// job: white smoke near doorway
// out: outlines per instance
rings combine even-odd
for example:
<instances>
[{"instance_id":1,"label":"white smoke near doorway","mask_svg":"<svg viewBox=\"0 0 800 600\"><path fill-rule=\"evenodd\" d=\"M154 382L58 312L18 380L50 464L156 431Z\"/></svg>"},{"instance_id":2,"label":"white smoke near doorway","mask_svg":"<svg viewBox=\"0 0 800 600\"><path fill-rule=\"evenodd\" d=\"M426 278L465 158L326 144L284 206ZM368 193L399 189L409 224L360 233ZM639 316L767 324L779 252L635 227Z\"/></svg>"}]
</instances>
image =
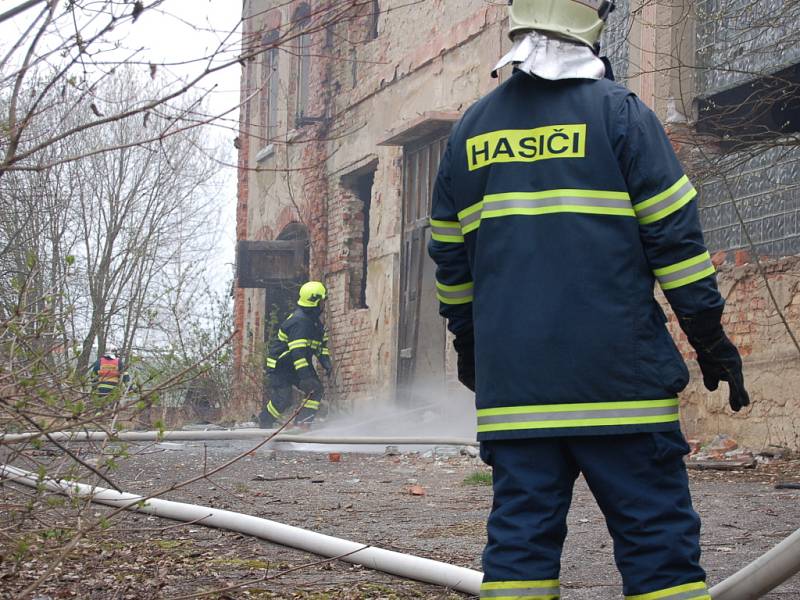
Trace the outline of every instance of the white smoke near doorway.
<instances>
[{"instance_id":1,"label":"white smoke near doorway","mask_svg":"<svg viewBox=\"0 0 800 600\"><path fill-rule=\"evenodd\" d=\"M318 430L326 435L362 436L462 438L468 440L474 440L476 436L476 417L473 393L457 383L445 386L439 377L436 381L417 382L412 388L397 393L362 397L353 402L353 409L345 411L332 406Z\"/></svg>"}]
</instances>

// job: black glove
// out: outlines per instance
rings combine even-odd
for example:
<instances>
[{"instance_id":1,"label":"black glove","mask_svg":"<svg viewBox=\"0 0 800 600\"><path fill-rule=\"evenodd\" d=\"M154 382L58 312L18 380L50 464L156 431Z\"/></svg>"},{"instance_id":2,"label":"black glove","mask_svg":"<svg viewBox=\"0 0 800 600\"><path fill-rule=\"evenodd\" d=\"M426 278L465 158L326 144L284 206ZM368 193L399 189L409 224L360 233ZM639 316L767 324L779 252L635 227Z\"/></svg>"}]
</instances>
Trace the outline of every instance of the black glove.
<instances>
[{"instance_id":1,"label":"black glove","mask_svg":"<svg viewBox=\"0 0 800 600\"><path fill-rule=\"evenodd\" d=\"M687 336L688 340L697 353L697 359L702 373L705 387L710 391L716 390L721 380L729 383L729 403L732 410L737 411L750 404L749 396L744 386L741 357L737 349L724 332L721 323L722 308L707 310L694 316L680 318L680 324Z\"/></svg>"},{"instance_id":2,"label":"black glove","mask_svg":"<svg viewBox=\"0 0 800 600\"><path fill-rule=\"evenodd\" d=\"M326 376L330 376L332 370L332 366L330 360L327 360L327 356L322 357L324 358L320 358L320 364L323 368L325 370Z\"/></svg>"},{"instance_id":3,"label":"black glove","mask_svg":"<svg viewBox=\"0 0 800 600\"><path fill-rule=\"evenodd\" d=\"M306 396L311 397L317 396L322 388L322 385L316 377L307 376L300 379L297 386Z\"/></svg>"},{"instance_id":4,"label":"black glove","mask_svg":"<svg viewBox=\"0 0 800 600\"><path fill-rule=\"evenodd\" d=\"M456 336L453 342L453 346L457 353L457 362L458 380L467 388L474 392L475 390L475 368L474 345L474 339L473 330L467 332Z\"/></svg>"}]
</instances>

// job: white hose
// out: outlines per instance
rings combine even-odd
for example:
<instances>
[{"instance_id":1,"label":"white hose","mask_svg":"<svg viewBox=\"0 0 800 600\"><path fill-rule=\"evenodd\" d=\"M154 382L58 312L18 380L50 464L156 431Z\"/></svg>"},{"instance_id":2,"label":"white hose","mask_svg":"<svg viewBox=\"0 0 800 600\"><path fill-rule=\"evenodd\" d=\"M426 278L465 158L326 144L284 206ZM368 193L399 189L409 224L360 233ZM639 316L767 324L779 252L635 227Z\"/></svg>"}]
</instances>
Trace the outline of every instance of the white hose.
<instances>
[{"instance_id":1,"label":"white hose","mask_svg":"<svg viewBox=\"0 0 800 600\"><path fill-rule=\"evenodd\" d=\"M0 477L31 487L43 485L49 490L67 495L88 498L93 502L185 522L196 522L201 525L238 532L330 558L339 557L345 561L406 578L442 586L478 596L483 574L477 571L432 560L373 547L260 518L230 511L159 499L149 499L140 504L141 496L73 482L65 482L47 478L40 481L36 474L7 465L0 465Z\"/></svg>"},{"instance_id":2,"label":"white hose","mask_svg":"<svg viewBox=\"0 0 800 600\"><path fill-rule=\"evenodd\" d=\"M109 437L107 433L102 431L82 432L52 432L47 435L52 439L59 442L106 441L189 441L252 439L263 439L271 434L274 430L254 429L236 429L230 430L185 431L131 431L115 433ZM434 445L479 446L477 441L469 439L457 438L357 436L351 437L279 434L271 441L276 442L288 442L345 445L353 444L392 445ZM0 434L0 444L21 443L36 439L47 439L40 431L16 434Z\"/></svg>"},{"instance_id":3,"label":"white hose","mask_svg":"<svg viewBox=\"0 0 800 600\"><path fill-rule=\"evenodd\" d=\"M78 483L66 482L45 478L41 484L52 491L90 499L94 502L185 522L197 521L200 525L235 531L327 557L337 557L354 552L342 560L403 577L434 584L475 595L479 595L482 573L461 567L378 548L371 547L264 519L229 511L158 499L148 499L143 505L138 504L142 497ZM710 589L712 600L756 600L800 572L800 529L756 560ZM41 483L35 474L7 465L0 465L0 477L31 487L36 487Z\"/></svg>"},{"instance_id":4,"label":"white hose","mask_svg":"<svg viewBox=\"0 0 800 600\"><path fill-rule=\"evenodd\" d=\"M799 529L777 545L742 569L710 589L710 594L713 600L754 600L761 597L800 571L800 531Z\"/></svg>"}]
</instances>

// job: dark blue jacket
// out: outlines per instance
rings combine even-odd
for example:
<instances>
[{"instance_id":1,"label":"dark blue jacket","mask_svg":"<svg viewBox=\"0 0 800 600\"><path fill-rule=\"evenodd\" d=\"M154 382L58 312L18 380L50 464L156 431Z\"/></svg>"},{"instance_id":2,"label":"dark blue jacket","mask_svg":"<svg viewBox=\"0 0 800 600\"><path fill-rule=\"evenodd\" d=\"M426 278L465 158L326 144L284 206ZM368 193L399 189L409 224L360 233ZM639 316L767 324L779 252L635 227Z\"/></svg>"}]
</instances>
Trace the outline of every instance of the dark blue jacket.
<instances>
[{"instance_id":1,"label":"dark blue jacket","mask_svg":"<svg viewBox=\"0 0 800 600\"><path fill-rule=\"evenodd\" d=\"M270 342L266 362L269 373L276 369L279 373L296 375L296 379L317 378L317 374L314 368L312 356L315 356L326 371L331 369L330 352L328 346L328 336L323 325L319 320L320 309L316 307L298 307L281 324L276 334Z\"/></svg>"},{"instance_id":2,"label":"dark blue jacket","mask_svg":"<svg viewBox=\"0 0 800 600\"><path fill-rule=\"evenodd\" d=\"M665 326L665 315L653 295L656 279L679 317L723 306L697 215L695 195L656 116L629 90L608 80L545 81L517 71L509 80L471 107L453 129L437 178L432 205L430 255L435 261L440 311L454 335L465 334L474 328L479 439L601 434L678 429L678 393L688 384L688 371Z\"/></svg>"}]
</instances>

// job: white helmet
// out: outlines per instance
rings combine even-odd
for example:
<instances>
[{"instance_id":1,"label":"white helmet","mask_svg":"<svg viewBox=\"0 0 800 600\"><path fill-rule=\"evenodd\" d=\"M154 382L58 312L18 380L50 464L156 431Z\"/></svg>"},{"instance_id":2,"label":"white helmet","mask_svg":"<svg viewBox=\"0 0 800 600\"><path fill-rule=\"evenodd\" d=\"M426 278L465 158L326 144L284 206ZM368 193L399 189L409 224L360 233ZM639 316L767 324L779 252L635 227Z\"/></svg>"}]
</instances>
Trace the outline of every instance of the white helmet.
<instances>
[{"instance_id":1,"label":"white helmet","mask_svg":"<svg viewBox=\"0 0 800 600\"><path fill-rule=\"evenodd\" d=\"M552 33L587 45L591 48L595 48L608 16L615 8L614 0L509 0L509 35L512 39L518 33L534 30Z\"/></svg>"},{"instance_id":2,"label":"white helmet","mask_svg":"<svg viewBox=\"0 0 800 600\"><path fill-rule=\"evenodd\" d=\"M105 356L111 358L116 358L119 354L119 350L117 346L113 345L109 345L106 349L104 355Z\"/></svg>"}]
</instances>

